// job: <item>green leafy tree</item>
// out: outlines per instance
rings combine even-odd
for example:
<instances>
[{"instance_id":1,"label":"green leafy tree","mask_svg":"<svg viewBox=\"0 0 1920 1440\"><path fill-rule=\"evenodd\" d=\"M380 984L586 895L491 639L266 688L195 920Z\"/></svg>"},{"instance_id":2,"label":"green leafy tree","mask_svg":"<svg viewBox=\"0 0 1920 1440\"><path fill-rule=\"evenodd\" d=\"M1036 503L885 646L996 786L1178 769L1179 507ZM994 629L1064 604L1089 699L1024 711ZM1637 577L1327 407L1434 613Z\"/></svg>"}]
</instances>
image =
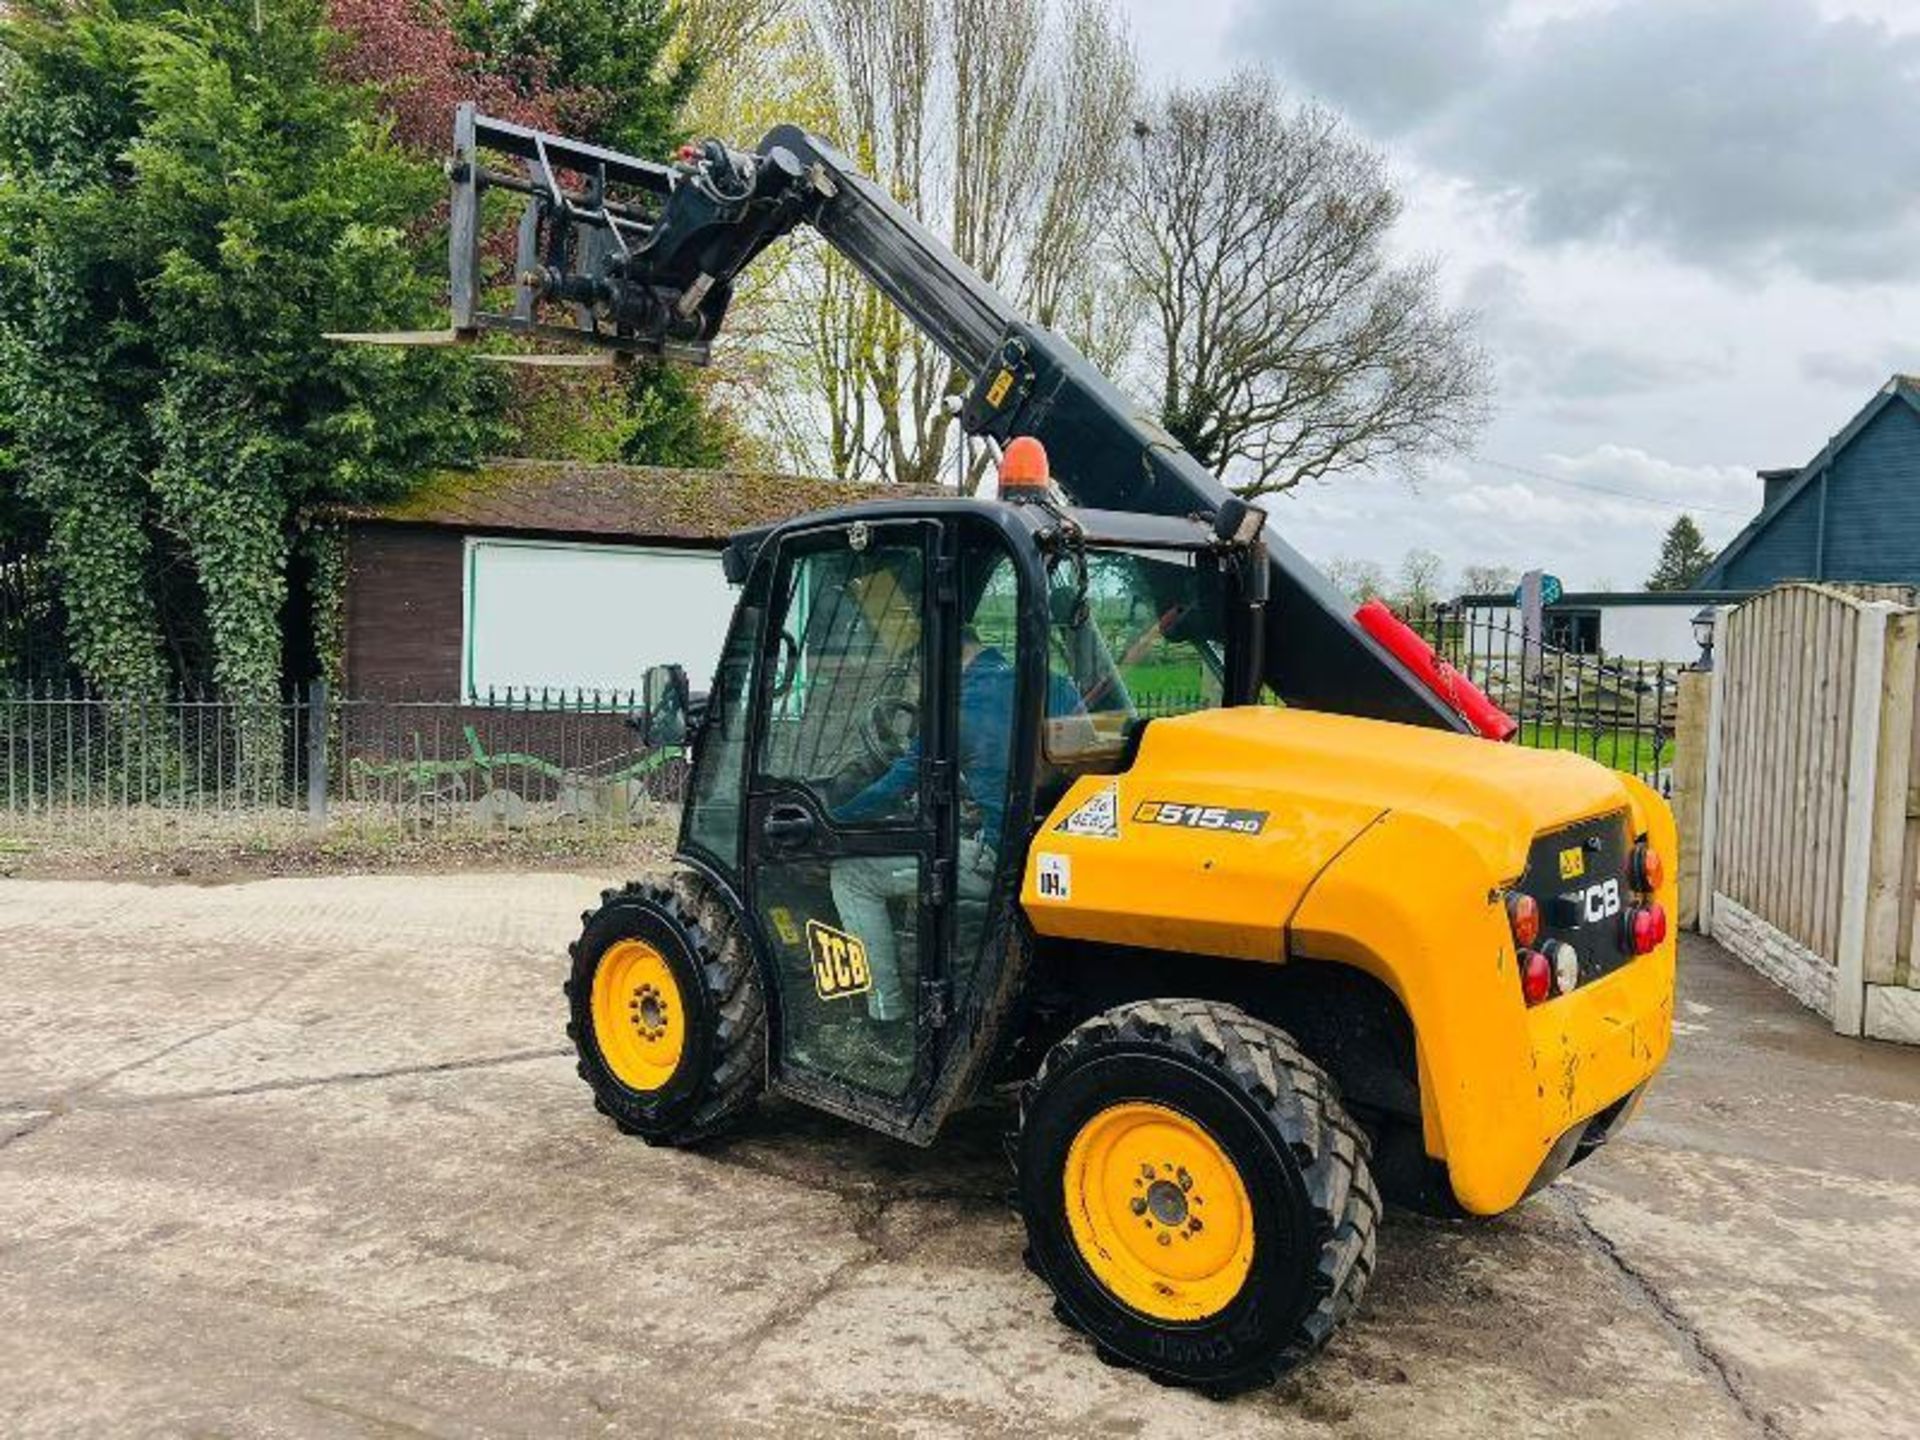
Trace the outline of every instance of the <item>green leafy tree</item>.
<instances>
[{"instance_id":1,"label":"green leafy tree","mask_svg":"<svg viewBox=\"0 0 1920 1440\"><path fill-rule=\"evenodd\" d=\"M669 0L457 0L453 12L454 34L495 72L512 78L525 91L557 89L564 93L555 103L555 122L602 144L641 155L661 156L681 139L678 115L698 76L694 50L679 44L680 7Z\"/></svg>"},{"instance_id":2,"label":"green leafy tree","mask_svg":"<svg viewBox=\"0 0 1920 1440\"><path fill-rule=\"evenodd\" d=\"M1716 554L1707 547L1697 525L1691 516L1683 513L1670 526L1663 540L1657 564L1646 584L1647 591L1680 591L1692 588L1714 560Z\"/></svg>"},{"instance_id":3,"label":"green leafy tree","mask_svg":"<svg viewBox=\"0 0 1920 1440\"><path fill-rule=\"evenodd\" d=\"M157 690L164 678L156 616L146 585L153 550L146 521L146 475L153 447L138 414L155 366L149 339L138 326L104 323L141 309L137 275L115 260L122 233L117 211L131 177L119 153L132 132L134 35L132 25L87 11L18 9L4 32L0 98L0 398L19 494L43 517L49 555L61 578L74 662L97 683L113 689Z\"/></svg>"},{"instance_id":4,"label":"green leafy tree","mask_svg":"<svg viewBox=\"0 0 1920 1440\"><path fill-rule=\"evenodd\" d=\"M310 501L382 498L429 466L473 458L491 445L498 382L456 358L329 345L322 332L429 323L441 311L442 262L416 231L444 184L433 167L389 142L368 88L341 82L326 65L335 41L318 0L18 0L0 32L0 412L25 496L45 514L77 667L101 690L155 692L169 678L152 582L163 559L183 555L196 578L213 682L236 698L271 695L281 679L281 626L297 512Z\"/></svg>"}]
</instances>

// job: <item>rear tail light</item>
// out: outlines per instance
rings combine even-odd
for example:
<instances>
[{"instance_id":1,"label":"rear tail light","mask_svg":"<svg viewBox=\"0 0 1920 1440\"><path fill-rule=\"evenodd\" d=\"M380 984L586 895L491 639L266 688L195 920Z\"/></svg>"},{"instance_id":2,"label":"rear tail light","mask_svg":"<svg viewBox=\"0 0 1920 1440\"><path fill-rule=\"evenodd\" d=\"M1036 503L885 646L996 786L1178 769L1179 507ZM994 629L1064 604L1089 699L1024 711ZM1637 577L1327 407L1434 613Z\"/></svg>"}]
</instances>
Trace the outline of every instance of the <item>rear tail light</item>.
<instances>
[{"instance_id":1,"label":"rear tail light","mask_svg":"<svg viewBox=\"0 0 1920 1440\"><path fill-rule=\"evenodd\" d=\"M1541 932L1541 912L1538 902L1531 896L1516 892L1508 895L1506 905L1511 929L1517 950L1531 948L1537 941Z\"/></svg>"},{"instance_id":2,"label":"rear tail light","mask_svg":"<svg viewBox=\"0 0 1920 1440\"><path fill-rule=\"evenodd\" d=\"M1660 888L1664 881L1664 860L1660 853L1646 841L1642 840L1635 846L1630 859L1630 876L1634 890L1649 895Z\"/></svg>"},{"instance_id":3,"label":"rear tail light","mask_svg":"<svg viewBox=\"0 0 1920 1440\"><path fill-rule=\"evenodd\" d=\"M1528 1006L1538 1005L1553 993L1553 965L1544 953L1530 949L1521 949L1518 954L1523 997Z\"/></svg>"},{"instance_id":4,"label":"rear tail light","mask_svg":"<svg viewBox=\"0 0 1920 1440\"><path fill-rule=\"evenodd\" d=\"M1645 955L1656 949L1667 938L1667 918L1663 907L1657 901L1631 908L1627 916L1628 935L1633 953L1637 955Z\"/></svg>"}]
</instances>

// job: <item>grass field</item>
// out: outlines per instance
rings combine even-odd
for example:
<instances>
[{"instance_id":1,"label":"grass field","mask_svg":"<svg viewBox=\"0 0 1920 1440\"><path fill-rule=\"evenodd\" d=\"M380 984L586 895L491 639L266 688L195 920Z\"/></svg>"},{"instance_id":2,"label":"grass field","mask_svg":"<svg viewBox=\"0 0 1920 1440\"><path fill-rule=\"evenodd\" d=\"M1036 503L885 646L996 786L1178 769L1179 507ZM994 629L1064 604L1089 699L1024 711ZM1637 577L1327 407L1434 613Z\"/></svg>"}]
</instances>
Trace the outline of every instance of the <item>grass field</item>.
<instances>
[{"instance_id":1,"label":"grass field","mask_svg":"<svg viewBox=\"0 0 1920 1440\"><path fill-rule=\"evenodd\" d=\"M1580 753L1610 768L1647 776L1671 761L1671 742L1657 748L1651 734L1604 730L1565 724L1523 722L1517 742L1530 748L1557 749ZM1125 678L1135 706L1146 714L1167 714L1217 701L1217 689L1210 680L1203 684L1199 661L1183 657L1150 656L1125 669Z\"/></svg>"},{"instance_id":2,"label":"grass field","mask_svg":"<svg viewBox=\"0 0 1920 1440\"><path fill-rule=\"evenodd\" d=\"M1626 732L1596 731L1574 727L1523 723L1517 742L1532 748L1567 750L1587 756L1611 768L1639 775L1650 775L1673 760L1671 741L1657 748L1651 735Z\"/></svg>"}]
</instances>

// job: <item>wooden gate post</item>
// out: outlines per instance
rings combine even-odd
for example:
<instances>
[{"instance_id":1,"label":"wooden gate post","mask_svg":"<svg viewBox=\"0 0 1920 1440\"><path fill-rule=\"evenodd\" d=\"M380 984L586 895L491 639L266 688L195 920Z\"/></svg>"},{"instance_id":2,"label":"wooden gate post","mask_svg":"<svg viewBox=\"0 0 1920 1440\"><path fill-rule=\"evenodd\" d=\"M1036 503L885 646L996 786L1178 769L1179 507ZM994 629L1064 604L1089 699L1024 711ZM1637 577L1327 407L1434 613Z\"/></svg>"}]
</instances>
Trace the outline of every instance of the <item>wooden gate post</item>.
<instances>
[{"instance_id":1,"label":"wooden gate post","mask_svg":"<svg viewBox=\"0 0 1920 1440\"><path fill-rule=\"evenodd\" d=\"M1912 987L1910 952L1917 847L1911 841L1916 742L1915 723L1916 688L1920 681L1920 613L1902 607L1887 616L1884 667L1878 699L1879 719L1869 863L1863 880L1866 892L1863 958L1863 1033L1869 1037L1920 1043L1920 992Z\"/></svg>"},{"instance_id":2,"label":"wooden gate post","mask_svg":"<svg viewBox=\"0 0 1920 1440\"><path fill-rule=\"evenodd\" d=\"M1678 674L1670 800L1676 824L1679 845L1678 868L1679 908L1674 922L1682 929L1699 928L1701 857L1707 734L1713 677L1711 671L1687 670Z\"/></svg>"},{"instance_id":3,"label":"wooden gate post","mask_svg":"<svg viewBox=\"0 0 1920 1440\"><path fill-rule=\"evenodd\" d=\"M1715 608L1714 623L1715 654L1713 671L1709 672L1707 738L1700 835L1699 894L1697 905L1699 934L1710 937L1713 932L1713 897L1716 880L1716 852L1718 841L1724 743L1725 688L1732 661L1730 618L1735 607L1721 606Z\"/></svg>"},{"instance_id":4,"label":"wooden gate post","mask_svg":"<svg viewBox=\"0 0 1920 1440\"><path fill-rule=\"evenodd\" d=\"M1885 601L1862 606L1858 613L1842 845L1842 889L1832 1021L1835 1032L1856 1037L1863 1033L1869 900L1882 703L1889 618L1897 608Z\"/></svg>"}]
</instances>

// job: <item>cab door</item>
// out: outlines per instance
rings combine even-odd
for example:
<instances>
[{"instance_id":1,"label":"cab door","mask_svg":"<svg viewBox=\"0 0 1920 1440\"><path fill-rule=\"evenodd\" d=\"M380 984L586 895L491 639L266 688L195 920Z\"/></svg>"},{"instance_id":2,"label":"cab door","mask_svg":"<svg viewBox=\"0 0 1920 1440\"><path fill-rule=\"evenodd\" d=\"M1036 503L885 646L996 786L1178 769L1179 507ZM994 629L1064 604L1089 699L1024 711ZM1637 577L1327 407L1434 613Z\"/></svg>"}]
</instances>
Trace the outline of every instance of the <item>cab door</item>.
<instances>
[{"instance_id":1,"label":"cab door","mask_svg":"<svg viewBox=\"0 0 1920 1440\"><path fill-rule=\"evenodd\" d=\"M954 640L940 608L947 583L940 522L928 520L876 521L820 527L783 537L772 583L748 791L744 853L746 897L771 962L770 1073L777 1088L897 1133L904 1132L922 1097L935 1056L938 1009L922 1002L942 983L954 781L946 677Z\"/></svg>"}]
</instances>

